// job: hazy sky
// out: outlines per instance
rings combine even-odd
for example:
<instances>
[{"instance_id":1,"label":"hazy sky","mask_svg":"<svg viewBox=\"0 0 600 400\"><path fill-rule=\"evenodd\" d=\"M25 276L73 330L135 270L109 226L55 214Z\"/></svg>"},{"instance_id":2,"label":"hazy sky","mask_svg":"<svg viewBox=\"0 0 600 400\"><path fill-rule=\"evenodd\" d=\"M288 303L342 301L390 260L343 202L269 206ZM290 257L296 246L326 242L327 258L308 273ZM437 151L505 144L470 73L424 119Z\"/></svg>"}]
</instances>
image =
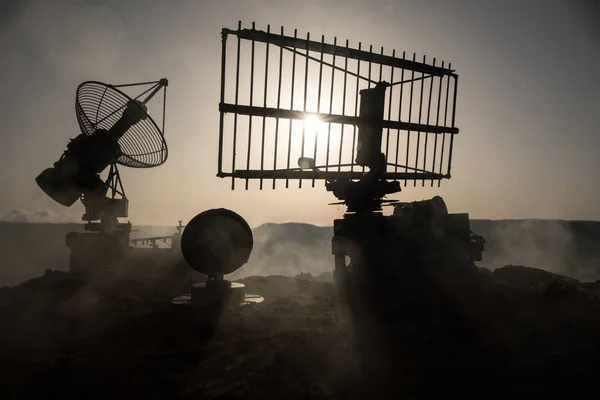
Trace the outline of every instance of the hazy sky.
<instances>
[{"instance_id":1,"label":"hazy sky","mask_svg":"<svg viewBox=\"0 0 600 400\"><path fill-rule=\"evenodd\" d=\"M208 208L227 207L239 212L254 226L263 222L300 221L325 225L343 214L343 208L326 205L336 199L320 184L302 189L230 190L230 180L217 178L218 113L221 44L220 33L223 27L235 29L240 19L247 28L254 20L259 30L283 25L289 33L296 27L303 38L306 32L317 38L323 33L328 41L349 39L351 47L361 43L450 61L460 77L456 122L460 130L455 142L451 179L435 190L409 187L393 198L409 200L443 196L452 212L469 212L473 218L547 218L600 220L600 141L597 121L600 110L600 84L596 75L600 61L600 8L597 1L554 0L476 1L472 0L272 1L267 0L221 1L4 1L0 18L0 122L0 216L28 215L33 219L79 219L84 207L79 203L68 209L53 203L35 184L35 176L58 159L69 139L79 134L74 111L75 88L84 80L98 80L114 84L169 78L166 137L169 145L169 160L161 167L145 170L121 169L130 204L130 220L135 224L174 224Z\"/></svg>"}]
</instances>

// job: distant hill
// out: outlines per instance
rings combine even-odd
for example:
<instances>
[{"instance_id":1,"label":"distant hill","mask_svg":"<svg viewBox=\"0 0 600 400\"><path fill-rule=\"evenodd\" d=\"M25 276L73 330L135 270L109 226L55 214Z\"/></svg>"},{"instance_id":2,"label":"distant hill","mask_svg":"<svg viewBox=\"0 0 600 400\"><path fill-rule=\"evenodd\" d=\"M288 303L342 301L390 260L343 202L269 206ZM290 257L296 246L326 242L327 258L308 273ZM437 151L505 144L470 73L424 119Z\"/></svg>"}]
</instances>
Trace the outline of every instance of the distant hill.
<instances>
[{"instance_id":1,"label":"distant hill","mask_svg":"<svg viewBox=\"0 0 600 400\"><path fill-rule=\"evenodd\" d=\"M484 258L478 265L493 269L510 264L530 266L561 273L582 280L600 279L600 222L543 220L472 220L471 225L473 231L486 239ZM231 275L233 279L254 275L294 275L307 272L316 275L334 268L331 247L332 227L320 227L309 224L297 223L274 224L269 222L254 229L255 246L249 262L237 272ZM83 224L55 224L0 222L0 284L15 284L42 274L47 269L68 269L69 250L64 243L64 235L70 231L83 231ZM174 233L176 228L134 226L132 237L168 235Z\"/></svg>"}]
</instances>

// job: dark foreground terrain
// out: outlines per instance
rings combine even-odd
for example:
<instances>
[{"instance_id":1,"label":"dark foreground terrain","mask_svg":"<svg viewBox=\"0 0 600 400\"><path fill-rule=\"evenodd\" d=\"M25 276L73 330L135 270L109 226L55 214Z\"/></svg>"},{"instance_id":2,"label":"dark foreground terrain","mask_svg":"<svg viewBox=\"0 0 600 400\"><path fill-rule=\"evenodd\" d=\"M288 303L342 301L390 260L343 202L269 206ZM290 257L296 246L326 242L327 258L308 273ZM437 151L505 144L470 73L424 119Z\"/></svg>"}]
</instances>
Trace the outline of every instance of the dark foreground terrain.
<instances>
[{"instance_id":1,"label":"dark foreground terrain","mask_svg":"<svg viewBox=\"0 0 600 400\"><path fill-rule=\"evenodd\" d=\"M566 389L571 394L600 387L600 283L585 283L536 269L512 266L490 271L477 268L459 271L428 270L421 278L381 289L376 302L390 305L376 316L353 319L339 300L330 276L254 277L243 279L250 292L265 296L265 303L226 310L215 330L206 325L201 316L186 306L173 306L169 300L190 285L174 274L148 276L116 274L82 278L52 270L19 286L0 288L0 388L3 398L189 398L206 399L229 398L281 399L312 398L439 398L457 394L475 398L556 397Z\"/></svg>"}]
</instances>

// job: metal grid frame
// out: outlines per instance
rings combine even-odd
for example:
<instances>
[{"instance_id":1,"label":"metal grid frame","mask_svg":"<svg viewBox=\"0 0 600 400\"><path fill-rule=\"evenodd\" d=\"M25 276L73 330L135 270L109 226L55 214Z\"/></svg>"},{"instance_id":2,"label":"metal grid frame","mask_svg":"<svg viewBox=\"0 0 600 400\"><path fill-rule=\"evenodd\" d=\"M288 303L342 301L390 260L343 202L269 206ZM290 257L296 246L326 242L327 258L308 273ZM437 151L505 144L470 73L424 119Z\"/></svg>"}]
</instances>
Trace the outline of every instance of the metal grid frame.
<instances>
[{"instance_id":1,"label":"metal grid frame","mask_svg":"<svg viewBox=\"0 0 600 400\"><path fill-rule=\"evenodd\" d=\"M367 52L359 42L357 49L351 48L347 39L343 47L337 44L337 38L329 45L323 35L320 42L311 40L310 33L300 39L296 29L293 36L286 36L282 26L279 34L271 33L270 26L264 31L256 30L254 22L251 29L243 29L240 21L237 30L222 29L222 46L218 170L217 177L231 177L231 188L235 189L236 178L245 180L245 189L249 188L249 180L258 179L262 190L264 180L271 180L275 190L277 180L285 180L285 187L289 187L289 180L298 180L301 188L303 180L311 180L313 188L317 179L360 179L366 170L355 163L357 130L361 118L358 109L361 89L372 88L379 82L389 80L386 94L385 117L381 124L387 169L383 177L389 180L420 183L440 184L442 179L449 179L451 166L454 137L458 132L455 122L458 76L448 63L436 66L436 59L429 65L425 55L420 63L414 53L410 61L404 52L397 58L395 49L387 56L382 48L377 54L370 45ZM327 127L326 139L325 162L318 162L319 134L315 134L313 152L305 151L307 117L313 116ZM292 166L292 142L300 145L300 156L313 156L320 171L304 171ZM236 46L227 48L227 40L230 35L236 37ZM350 157L343 157L344 144L348 145L351 137ZM310 110L306 106L311 95L318 110ZM341 132L338 138L332 136L332 129L336 125ZM333 104L337 94L339 112L334 112ZM294 122L302 122L298 132L293 132ZM227 171L223 168L228 155L231 169ZM318 71L318 79L309 80L309 73L314 76ZM330 156L336 146L338 155ZM331 71L328 77L324 69ZM265 159L272 156L272 162Z\"/></svg>"}]
</instances>

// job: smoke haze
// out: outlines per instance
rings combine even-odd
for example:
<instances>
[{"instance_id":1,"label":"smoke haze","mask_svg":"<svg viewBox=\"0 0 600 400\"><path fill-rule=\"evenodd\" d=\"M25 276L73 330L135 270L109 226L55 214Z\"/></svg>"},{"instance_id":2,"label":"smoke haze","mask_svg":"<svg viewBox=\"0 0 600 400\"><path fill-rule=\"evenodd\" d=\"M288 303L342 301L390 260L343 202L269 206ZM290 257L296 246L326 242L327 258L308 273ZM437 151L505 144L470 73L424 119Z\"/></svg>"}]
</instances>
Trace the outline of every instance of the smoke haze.
<instances>
[{"instance_id":1,"label":"smoke haze","mask_svg":"<svg viewBox=\"0 0 600 400\"><path fill-rule=\"evenodd\" d=\"M596 246L600 241L600 222L539 220L506 220L502 221L474 220L470 222L473 231L487 239L483 259L478 265L492 270L507 265L524 265L566 275L581 280L589 281L600 279L600 249ZM0 284L16 284L42 274L47 269L68 270L69 250L64 241L65 234L70 231L83 231L83 224L31 223L37 221L51 221L60 220L58 216L44 210L29 212L14 210L4 217L11 222L0 222ZM314 276L333 270L334 261L331 252L331 239L333 232L331 227L320 227L308 224L288 223L284 224L265 224L254 228L254 248L247 264L229 276L230 280L250 276L284 275L291 276L308 273ZM172 235L176 227L134 226L131 238ZM159 243L160 247L166 247L166 243Z\"/></svg>"}]
</instances>

